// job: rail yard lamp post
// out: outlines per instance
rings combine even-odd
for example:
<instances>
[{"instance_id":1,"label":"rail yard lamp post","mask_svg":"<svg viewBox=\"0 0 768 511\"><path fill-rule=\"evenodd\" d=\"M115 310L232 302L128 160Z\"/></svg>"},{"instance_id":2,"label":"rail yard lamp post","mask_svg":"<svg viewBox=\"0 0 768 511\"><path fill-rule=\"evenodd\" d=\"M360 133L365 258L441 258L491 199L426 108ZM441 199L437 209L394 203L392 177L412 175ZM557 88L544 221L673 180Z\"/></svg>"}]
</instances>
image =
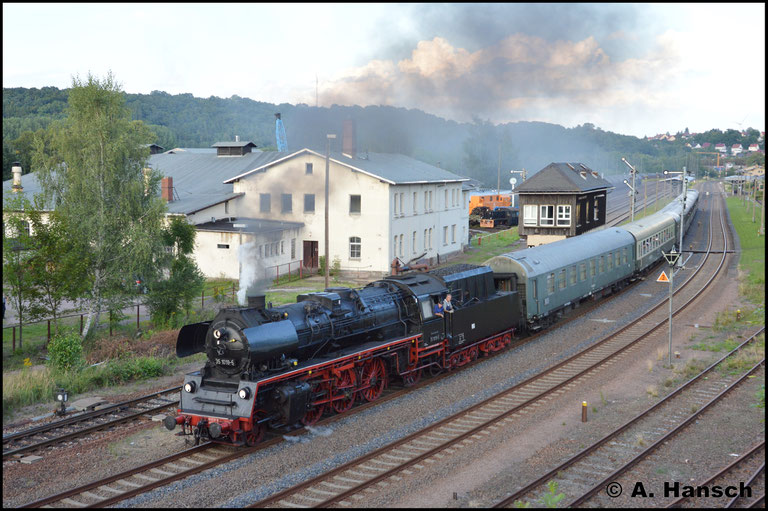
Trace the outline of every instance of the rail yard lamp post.
<instances>
[{"instance_id":1,"label":"rail yard lamp post","mask_svg":"<svg viewBox=\"0 0 768 511\"><path fill-rule=\"evenodd\" d=\"M684 219L685 209L687 194L687 190L686 167L683 167L683 171L674 171L664 170L663 175L677 174L681 175L682 181L683 192L682 197L682 205L680 225L679 255L683 256L682 255L683 251L683 242L684 226L685 222ZM680 263L682 266L682 258L679 258Z\"/></svg>"},{"instance_id":2,"label":"rail yard lamp post","mask_svg":"<svg viewBox=\"0 0 768 511\"><path fill-rule=\"evenodd\" d=\"M510 182L512 190L511 198L512 202L511 206L514 208L515 206L514 193L514 189L517 181L515 177L510 178ZM526 173L525 169L519 171L511 170L510 173L513 174L522 174L522 181L524 184L526 177Z\"/></svg>"},{"instance_id":3,"label":"rail yard lamp post","mask_svg":"<svg viewBox=\"0 0 768 511\"><path fill-rule=\"evenodd\" d=\"M325 238L324 242L325 248L325 289L329 288L329 268L330 264L329 259L329 169L330 147L331 140L336 138L336 134L327 134L326 168L325 177Z\"/></svg>"},{"instance_id":4,"label":"rail yard lamp post","mask_svg":"<svg viewBox=\"0 0 768 511\"><path fill-rule=\"evenodd\" d=\"M630 196L631 222L635 221L634 220L635 206L635 196L636 192L635 187L635 181L636 171L634 167L622 156L622 161L629 167L632 181L631 184L626 180L623 181L630 189Z\"/></svg>"}]
</instances>

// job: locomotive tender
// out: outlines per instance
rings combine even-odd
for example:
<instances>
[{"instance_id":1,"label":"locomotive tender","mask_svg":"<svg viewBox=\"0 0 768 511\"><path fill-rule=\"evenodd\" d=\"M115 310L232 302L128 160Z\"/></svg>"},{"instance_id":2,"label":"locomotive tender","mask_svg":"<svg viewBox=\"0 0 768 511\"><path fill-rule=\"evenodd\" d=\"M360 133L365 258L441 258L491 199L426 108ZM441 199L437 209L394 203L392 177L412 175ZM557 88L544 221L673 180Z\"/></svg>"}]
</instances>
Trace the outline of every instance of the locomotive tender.
<instances>
[{"instance_id":1,"label":"locomotive tender","mask_svg":"<svg viewBox=\"0 0 768 511\"><path fill-rule=\"evenodd\" d=\"M326 412L345 413L357 400L376 401L391 380L412 386L425 371L434 372L461 367L479 357L507 348L516 332L536 330L554 321L562 312L584 300L616 291L648 270L679 238L679 229L687 230L697 209L698 191L689 190L685 201L685 225L681 225L682 195L659 212L625 226L607 228L568 239L491 258L484 266L456 265L428 272L385 277L360 289L330 288L322 292L299 295L296 303L276 307L266 306L263 297L249 297L249 306L223 308L212 321L183 326L176 341L178 357L205 352L208 360L201 370L186 375L177 416L166 416L164 423L170 431L180 424L182 434L240 445L256 445L268 428L315 423ZM451 292L455 311L440 317L433 315L433 307Z\"/></svg>"}]
</instances>

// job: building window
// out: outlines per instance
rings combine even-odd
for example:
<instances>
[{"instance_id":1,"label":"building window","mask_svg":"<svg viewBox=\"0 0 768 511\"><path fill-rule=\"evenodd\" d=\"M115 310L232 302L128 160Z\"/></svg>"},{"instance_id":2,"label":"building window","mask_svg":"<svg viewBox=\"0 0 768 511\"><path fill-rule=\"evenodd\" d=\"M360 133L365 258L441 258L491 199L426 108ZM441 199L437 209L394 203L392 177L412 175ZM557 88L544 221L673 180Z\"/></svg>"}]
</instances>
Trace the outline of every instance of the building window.
<instances>
[{"instance_id":1,"label":"building window","mask_svg":"<svg viewBox=\"0 0 768 511\"><path fill-rule=\"evenodd\" d=\"M599 220L598 200L599 199L595 199L594 202L593 212L594 218L592 218L596 221Z\"/></svg>"},{"instance_id":2,"label":"building window","mask_svg":"<svg viewBox=\"0 0 768 511\"><path fill-rule=\"evenodd\" d=\"M444 226L443 229L443 244L444 246L447 245L448 237L448 226Z\"/></svg>"},{"instance_id":3,"label":"building window","mask_svg":"<svg viewBox=\"0 0 768 511\"><path fill-rule=\"evenodd\" d=\"M424 229L424 250L426 250L429 248L428 241L428 229Z\"/></svg>"},{"instance_id":4,"label":"building window","mask_svg":"<svg viewBox=\"0 0 768 511\"><path fill-rule=\"evenodd\" d=\"M454 223L451 227L451 242L452 244L456 242L456 226Z\"/></svg>"},{"instance_id":5,"label":"building window","mask_svg":"<svg viewBox=\"0 0 768 511\"><path fill-rule=\"evenodd\" d=\"M313 163L306 163L305 168L305 174L309 175L313 174Z\"/></svg>"},{"instance_id":6,"label":"building window","mask_svg":"<svg viewBox=\"0 0 768 511\"><path fill-rule=\"evenodd\" d=\"M413 192L413 213L416 214L417 212L417 199L418 195L417 192Z\"/></svg>"},{"instance_id":7,"label":"building window","mask_svg":"<svg viewBox=\"0 0 768 511\"><path fill-rule=\"evenodd\" d=\"M282 213L288 213L292 212L292 194L282 194Z\"/></svg>"},{"instance_id":8,"label":"building window","mask_svg":"<svg viewBox=\"0 0 768 511\"><path fill-rule=\"evenodd\" d=\"M350 199L349 214L361 214L361 195L350 195Z\"/></svg>"},{"instance_id":9,"label":"building window","mask_svg":"<svg viewBox=\"0 0 768 511\"><path fill-rule=\"evenodd\" d=\"M217 248L222 249L228 249L230 248L229 244L217 244Z\"/></svg>"},{"instance_id":10,"label":"building window","mask_svg":"<svg viewBox=\"0 0 768 511\"><path fill-rule=\"evenodd\" d=\"M271 198L270 194L266 193L260 193L260 212L265 213L269 213L271 209Z\"/></svg>"},{"instance_id":11,"label":"building window","mask_svg":"<svg viewBox=\"0 0 768 511\"><path fill-rule=\"evenodd\" d=\"M424 211L425 213L428 212L428 191L424 191Z\"/></svg>"},{"instance_id":12,"label":"building window","mask_svg":"<svg viewBox=\"0 0 768 511\"><path fill-rule=\"evenodd\" d=\"M557 210L557 226L563 226L567 227L571 225L571 205L558 205Z\"/></svg>"},{"instance_id":13,"label":"building window","mask_svg":"<svg viewBox=\"0 0 768 511\"><path fill-rule=\"evenodd\" d=\"M404 207L404 193L400 193L400 207L399 212L402 217L404 215L403 211Z\"/></svg>"},{"instance_id":14,"label":"building window","mask_svg":"<svg viewBox=\"0 0 768 511\"><path fill-rule=\"evenodd\" d=\"M432 212L433 210L433 201L432 203L433 196L433 192L431 191L429 191L429 211Z\"/></svg>"},{"instance_id":15,"label":"building window","mask_svg":"<svg viewBox=\"0 0 768 511\"><path fill-rule=\"evenodd\" d=\"M291 241L291 260L295 259L296 257L296 238L292 238Z\"/></svg>"},{"instance_id":16,"label":"building window","mask_svg":"<svg viewBox=\"0 0 768 511\"><path fill-rule=\"evenodd\" d=\"M396 193L394 193L394 202L393 213L396 217L397 216L398 210L398 194Z\"/></svg>"},{"instance_id":17,"label":"building window","mask_svg":"<svg viewBox=\"0 0 768 511\"><path fill-rule=\"evenodd\" d=\"M404 252L404 235L400 233L399 238L400 246L399 255L402 256L403 256Z\"/></svg>"},{"instance_id":18,"label":"building window","mask_svg":"<svg viewBox=\"0 0 768 511\"><path fill-rule=\"evenodd\" d=\"M315 209L315 194L304 194L304 213L314 213Z\"/></svg>"},{"instance_id":19,"label":"building window","mask_svg":"<svg viewBox=\"0 0 768 511\"><path fill-rule=\"evenodd\" d=\"M445 189L444 192L444 201L445 209L447 210L449 206L448 199L448 189Z\"/></svg>"},{"instance_id":20,"label":"building window","mask_svg":"<svg viewBox=\"0 0 768 511\"><path fill-rule=\"evenodd\" d=\"M229 213L229 201L225 201L224 206L224 211L225 215L228 215Z\"/></svg>"},{"instance_id":21,"label":"building window","mask_svg":"<svg viewBox=\"0 0 768 511\"><path fill-rule=\"evenodd\" d=\"M554 205L541 205L540 208L540 226L554 226Z\"/></svg>"},{"instance_id":22,"label":"building window","mask_svg":"<svg viewBox=\"0 0 768 511\"><path fill-rule=\"evenodd\" d=\"M536 205L525 205L524 208L523 222L525 226L538 226L538 217L537 213L538 209Z\"/></svg>"},{"instance_id":23,"label":"building window","mask_svg":"<svg viewBox=\"0 0 768 511\"><path fill-rule=\"evenodd\" d=\"M349 239L350 259L355 259L359 260L361 257L361 237L350 237Z\"/></svg>"},{"instance_id":24,"label":"building window","mask_svg":"<svg viewBox=\"0 0 768 511\"><path fill-rule=\"evenodd\" d=\"M413 231L412 236L412 253L415 254L417 249L417 232L415 231Z\"/></svg>"},{"instance_id":25,"label":"building window","mask_svg":"<svg viewBox=\"0 0 768 511\"><path fill-rule=\"evenodd\" d=\"M429 248L432 249L433 247L433 229L431 228L429 228Z\"/></svg>"}]
</instances>

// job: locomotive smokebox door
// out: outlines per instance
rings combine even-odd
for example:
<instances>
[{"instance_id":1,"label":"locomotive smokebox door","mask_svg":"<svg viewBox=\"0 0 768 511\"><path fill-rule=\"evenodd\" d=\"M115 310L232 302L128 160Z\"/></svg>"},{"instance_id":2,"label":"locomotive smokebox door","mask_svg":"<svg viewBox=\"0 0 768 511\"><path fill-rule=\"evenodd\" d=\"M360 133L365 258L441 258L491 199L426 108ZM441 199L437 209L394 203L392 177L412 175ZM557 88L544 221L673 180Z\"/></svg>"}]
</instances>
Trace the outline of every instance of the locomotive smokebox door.
<instances>
[{"instance_id":1,"label":"locomotive smokebox door","mask_svg":"<svg viewBox=\"0 0 768 511\"><path fill-rule=\"evenodd\" d=\"M274 397L277 404L277 410L285 424L292 424L302 419L307 411L307 405L310 393L311 386L306 382L296 382L278 386L274 392Z\"/></svg>"}]
</instances>

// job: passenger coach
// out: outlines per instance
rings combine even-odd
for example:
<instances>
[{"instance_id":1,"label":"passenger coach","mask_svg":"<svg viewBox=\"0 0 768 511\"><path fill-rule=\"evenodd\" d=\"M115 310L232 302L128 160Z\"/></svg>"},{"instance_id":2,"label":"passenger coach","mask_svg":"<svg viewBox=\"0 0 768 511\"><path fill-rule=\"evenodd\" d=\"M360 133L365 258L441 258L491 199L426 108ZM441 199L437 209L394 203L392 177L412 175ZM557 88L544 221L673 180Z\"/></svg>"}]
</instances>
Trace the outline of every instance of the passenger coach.
<instances>
[{"instance_id":1,"label":"passenger coach","mask_svg":"<svg viewBox=\"0 0 768 511\"><path fill-rule=\"evenodd\" d=\"M622 229L610 228L570 238L554 243L503 254L492 258L484 263L492 268L497 287L503 290L518 291L523 302L522 308L526 313L527 323L534 329L539 328L556 319L555 313L575 304L601 290L606 294L623 286L623 282L632 274L634 265L633 254L634 237Z\"/></svg>"}]
</instances>

